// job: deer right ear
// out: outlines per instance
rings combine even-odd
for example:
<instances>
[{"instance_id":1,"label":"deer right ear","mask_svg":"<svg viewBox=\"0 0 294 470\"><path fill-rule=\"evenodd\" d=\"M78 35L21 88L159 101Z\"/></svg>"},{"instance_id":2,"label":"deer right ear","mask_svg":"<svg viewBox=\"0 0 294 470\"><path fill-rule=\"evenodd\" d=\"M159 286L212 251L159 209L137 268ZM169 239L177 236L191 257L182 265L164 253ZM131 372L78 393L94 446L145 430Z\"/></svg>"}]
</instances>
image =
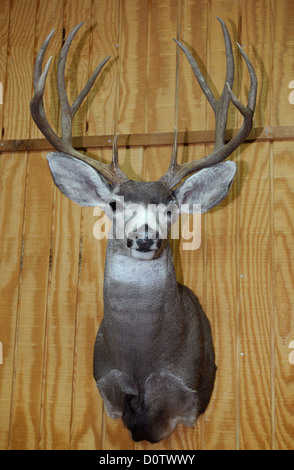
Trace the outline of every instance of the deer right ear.
<instances>
[{"instance_id":1,"label":"deer right ear","mask_svg":"<svg viewBox=\"0 0 294 470\"><path fill-rule=\"evenodd\" d=\"M108 181L89 165L81 160L60 152L52 152L47 155L47 158L53 179L56 185L64 195L76 203L82 206L95 206L102 205L109 202L112 196L112 188Z\"/></svg>"},{"instance_id":2,"label":"deer right ear","mask_svg":"<svg viewBox=\"0 0 294 470\"><path fill-rule=\"evenodd\" d=\"M174 192L183 213L193 213L193 205L201 205L201 213L205 212L219 204L227 195L235 176L236 170L236 163L231 161L226 161L204 169L186 179Z\"/></svg>"}]
</instances>

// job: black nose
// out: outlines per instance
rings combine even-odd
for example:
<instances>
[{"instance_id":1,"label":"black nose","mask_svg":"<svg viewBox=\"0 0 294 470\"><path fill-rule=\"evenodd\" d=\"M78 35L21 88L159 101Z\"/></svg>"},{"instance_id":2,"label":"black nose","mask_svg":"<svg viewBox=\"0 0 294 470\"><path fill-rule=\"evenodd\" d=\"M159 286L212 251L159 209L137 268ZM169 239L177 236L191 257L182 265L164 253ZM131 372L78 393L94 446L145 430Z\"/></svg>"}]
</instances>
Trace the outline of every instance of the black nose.
<instances>
[{"instance_id":1,"label":"black nose","mask_svg":"<svg viewBox=\"0 0 294 470\"><path fill-rule=\"evenodd\" d=\"M137 248L139 251L146 252L150 251L151 248L154 243L154 240L152 239L145 238L143 239L138 239L136 240Z\"/></svg>"}]
</instances>

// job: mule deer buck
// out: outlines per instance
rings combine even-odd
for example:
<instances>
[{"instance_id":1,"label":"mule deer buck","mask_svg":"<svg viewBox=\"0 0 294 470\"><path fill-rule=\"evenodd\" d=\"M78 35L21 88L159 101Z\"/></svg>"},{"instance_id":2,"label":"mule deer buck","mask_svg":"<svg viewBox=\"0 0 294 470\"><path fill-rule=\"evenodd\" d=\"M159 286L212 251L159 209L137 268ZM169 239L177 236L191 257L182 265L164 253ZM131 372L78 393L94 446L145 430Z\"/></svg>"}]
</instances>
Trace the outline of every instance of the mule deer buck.
<instances>
[{"instance_id":1,"label":"mule deer buck","mask_svg":"<svg viewBox=\"0 0 294 470\"><path fill-rule=\"evenodd\" d=\"M230 37L224 21L218 18L224 34L227 62L225 85L219 100L214 97L195 60L185 45L175 40L186 56L201 87L215 114L215 144L212 153L199 160L179 165L177 161L177 133L175 129L173 150L169 168L159 180L154 182L136 182L129 179L121 170L118 163L117 136L113 143L113 158L111 164L105 164L88 157L72 147L72 119L109 57L102 61L72 105L69 104L65 89L64 71L69 47L82 22L70 32L61 51L58 67L58 90L61 108L62 138L57 135L47 121L42 100L51 57L42 72L43 59L53 32L47 37L37 56L34 73L34 94L31 104L31 114L38 127L57 151L48 154L47 159L55 183L62 193L76 203L85 206L101 206L113 220L114 228L118 223L124 208L124 235L120 238L109 238L107 248L104 283L104 317L97 335L94 351L94 376L109 416L122 419L135 441L145 440L157 442L172 432L179 422L192 427L208 405L214 385L216 371L214 349L209 322L196 296L186 287L177 282L168 237L162 227L167 223L168 232L183 206L188 212L193 210L193 204L201 204L201 212L205 212L220 203L226 196L235 176L236 164L231 161L223 162L247 137L251 131L257 91L257 79L251 62L238 43L239 49L249 71L250 83L247 106L243 105L233 93L234 59ZM243 123L239 131L227 143L225 139L228 110L231 101L243 117ZM164 205L165 210L147 218L148 205ZM138 205L135 226L129 223L133 203Z\"/></svg>"}]
</instances>

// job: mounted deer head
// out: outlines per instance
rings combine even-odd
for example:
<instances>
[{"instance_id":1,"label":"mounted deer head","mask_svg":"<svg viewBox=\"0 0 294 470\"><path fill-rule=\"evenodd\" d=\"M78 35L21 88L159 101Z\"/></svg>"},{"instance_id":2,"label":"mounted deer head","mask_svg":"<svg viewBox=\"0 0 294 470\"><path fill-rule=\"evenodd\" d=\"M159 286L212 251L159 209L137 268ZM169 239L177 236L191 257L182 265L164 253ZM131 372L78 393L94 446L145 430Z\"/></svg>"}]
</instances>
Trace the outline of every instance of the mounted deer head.
<instances>
[{"instance_id":1,"label":"mounted deer head","mask_svg":"<svg viewBox=\"0 0 294 470\"><path fill-rule=\"evenodd\" d=\"M257 79L251 63L242 48L238 46L249 72L250 84L247 106L243 105L233 93L234 61L230 37L224 21L219 18L224 35L227 60L226 81L221 95L218 101L212 93L191 53L181 42L175 41L184 52L203 91L215 114L215 145L212 153L199 160L181 165L177 163L177 131L175 130L171 161L167 171L157 182L136 182L129 179L121 170L118 163L117 135L114 139L112 162L107 165L86 156L72 147L72 119L109 57L100 63L73 104L69 104L65 89L64 71L69 47L82 22L73 29L66 40L61 52L58 67L58 90L61 107L62 139L53 131L46 118L43 102L43 94L51 57L42 72L43 59L53 32L47 37L37 56L34 75L35 92L31 104L31 114L38 127L57 151L47 156L54 182L64 195L82 206L102 206L113 220L115 226L120 223L124 227L123 237L108 240L104 284L104 317L97 335L94 356L94 376L109 415L114 418L121 417L135 440L158 441L170 433L180 421L191 427L208 405L213 388L216 370L213 345L209 323L196 296L187 288L177 283L168 240L169 229L181 211L193 212L193 204L200 204L202 213L218 204L226 197L237 169L234 162L223 162L248 136L251 130L257 90ZM225 138L228 110L231 101L243 116L243 123L238 133L227 143Z\"/></svg>"}]
</instances>

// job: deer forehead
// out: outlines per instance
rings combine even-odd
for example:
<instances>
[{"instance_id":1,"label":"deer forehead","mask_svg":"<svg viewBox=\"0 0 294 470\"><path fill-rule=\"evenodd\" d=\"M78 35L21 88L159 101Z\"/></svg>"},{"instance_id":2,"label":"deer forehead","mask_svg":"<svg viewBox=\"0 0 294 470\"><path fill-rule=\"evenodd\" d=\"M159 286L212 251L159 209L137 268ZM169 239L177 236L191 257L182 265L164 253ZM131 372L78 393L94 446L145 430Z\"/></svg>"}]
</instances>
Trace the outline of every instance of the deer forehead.
<instances>
[{"instance_id":1,"label":"deer forehead","mask_svg":"<svg viewBox=\"0 0 294 470\"><path fill-rule=\"evenodd\" d=\"M133 231L136 226L136 230L146 227L159 231L159 235L162 235L162 224L166 222L165 213L172 205L176 205L176 199L171 190L167 189L161 182L137 182L130 180L123 183L114 191L116 195L123 203L125 221L130 221L128 228L128 233Z\"/></svg>"},{"instance_id":2,"label":"deer forehead","mask_svg":"<svg viewBox=\"0 0 294 470\"><path fill-rule=\"evenodd\" d=\"M166 187L160 182L138 182L131 180L121 183L115 190L115 194L123 197L126 204L141 204L147 206L153 204L157 205L162 204L167 206L172 202L176 200L171 190Z\"/></svg>"}]
</instances>

